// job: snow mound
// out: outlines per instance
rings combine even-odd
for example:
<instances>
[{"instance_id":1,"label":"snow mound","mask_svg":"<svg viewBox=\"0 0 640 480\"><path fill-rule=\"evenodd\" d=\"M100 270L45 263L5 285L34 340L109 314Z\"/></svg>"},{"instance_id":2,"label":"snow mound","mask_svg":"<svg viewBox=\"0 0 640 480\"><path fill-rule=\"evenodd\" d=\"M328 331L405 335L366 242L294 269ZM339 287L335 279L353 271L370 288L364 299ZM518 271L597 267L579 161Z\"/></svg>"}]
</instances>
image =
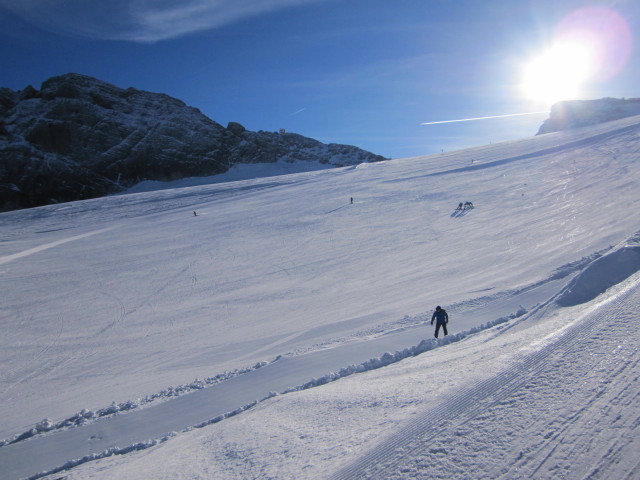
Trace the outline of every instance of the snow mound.
<instances>
[{"instance_id":1,"label":"snow mound","mask_svg":"<svg viewBox=\"0 0 640 480\"><path fill-rule=\"evenodd\" d=\"M563 307L573 306L585 303L595 298L609 288L619 283L640 270L640 245L627 245L593 261L586 269L574 278L556 300L557 304Z\"/></svg>"}]
</instances>

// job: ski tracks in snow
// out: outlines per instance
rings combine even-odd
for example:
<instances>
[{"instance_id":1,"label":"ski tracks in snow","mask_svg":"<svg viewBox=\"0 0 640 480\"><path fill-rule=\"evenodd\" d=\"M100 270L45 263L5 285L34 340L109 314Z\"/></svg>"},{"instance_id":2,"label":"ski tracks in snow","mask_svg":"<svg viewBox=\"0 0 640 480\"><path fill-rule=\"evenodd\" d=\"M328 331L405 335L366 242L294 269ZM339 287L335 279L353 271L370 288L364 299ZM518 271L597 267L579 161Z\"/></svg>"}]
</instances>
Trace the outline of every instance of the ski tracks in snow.
<instances>
[{"instance_id":1,"label":"ski tracks in snow","mask_svg":"<svg viewBox=\"0 0 640 480\"><path fill-rule=\"evenodd\" d=\"M635 407L640 399L640 327L637 316L640 305L640 283L637 279L630 288L565 329L557 340L522 358L506 371L452 396L412 421L352 464L334 473L332 480L362 479L382 480L422 478L437 479L544 479L551 478L597 480L637 478L640 468L637 452L640 447L640 418ZM593 362L575 361L576 357L592 357Z\"/></svg>"},{"instance_id":2,"label":"ski tracks in snow","mask_svg":"<svg viewBox=\"0 0 640 480\"><path fill-rule=\"evenodd\" d=\"M2 265L21 258L38 253L45 250L51 249L63 244L97 235L114 229L116 227L110 227L70 237L65 238L52 242L17 253L0 257L0 265Z\"/></svg>"}]
</instances>

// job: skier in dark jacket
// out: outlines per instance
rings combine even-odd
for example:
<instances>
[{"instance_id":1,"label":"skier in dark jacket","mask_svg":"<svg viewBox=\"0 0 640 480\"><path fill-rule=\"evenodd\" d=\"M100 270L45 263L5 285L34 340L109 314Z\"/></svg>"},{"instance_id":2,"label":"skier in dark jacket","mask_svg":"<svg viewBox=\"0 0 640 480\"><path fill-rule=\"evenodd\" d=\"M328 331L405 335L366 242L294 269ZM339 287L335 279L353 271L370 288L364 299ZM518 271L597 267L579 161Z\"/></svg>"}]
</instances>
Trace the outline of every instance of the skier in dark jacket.
<instances>
[{"instance_id":1,"label":"skier in dark jacket","mask_svg":"<svg viewBox=\"0 0 640 480\"><path fill-rule=\"evenodd\" d=\"M447 328L448 318L448 314L444 309L439 306L437 306L432 316L431 323L432 326L435 319L436 322L435 338L438 338L439 331L442 326L444 334L446 337L448 334Z\"/></svg>"}]
</instances>

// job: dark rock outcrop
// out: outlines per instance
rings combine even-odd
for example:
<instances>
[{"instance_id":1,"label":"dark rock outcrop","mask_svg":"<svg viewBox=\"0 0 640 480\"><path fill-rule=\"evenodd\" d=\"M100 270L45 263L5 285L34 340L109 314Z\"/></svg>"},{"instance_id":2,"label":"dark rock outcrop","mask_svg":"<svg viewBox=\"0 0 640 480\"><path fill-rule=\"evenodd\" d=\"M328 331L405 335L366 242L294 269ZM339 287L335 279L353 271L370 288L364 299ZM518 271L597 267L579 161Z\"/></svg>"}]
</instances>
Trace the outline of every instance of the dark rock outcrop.
<instances>
[{"instance_id":1,"label":"dark rock outcrop","mask_svg":"<svg viewBox=\"0 0 640 480\"><path fill-rule=\"evenodd\" d=\"M605 98L596 100L575 100L559 102L552 107L549 118L544 121L537 134L537 135L587 126L636 115L640 115L640 98L626 99Z\"/></svg>"},{"instance_id":2,"label":"dark rock outcrop","mask_svg":"<svg viewBox=\"0 0 640 480\"><path fill-rule=\"evenodd\" d=\"M296 134L247 131L241 124L230 122L227 129L181 101L163 94L150 93L132 88L123 89L90 77L76 74L69 74L45 80L39 91L30 86L19 92L0 88L0 211L96 197L121 191L143 180L165 181L194 176L205 176L223 173L235 164L286 161L314 161L339 166L378 161L385 158L351 146L326 144Z\"/></svg>"}]
</instances>

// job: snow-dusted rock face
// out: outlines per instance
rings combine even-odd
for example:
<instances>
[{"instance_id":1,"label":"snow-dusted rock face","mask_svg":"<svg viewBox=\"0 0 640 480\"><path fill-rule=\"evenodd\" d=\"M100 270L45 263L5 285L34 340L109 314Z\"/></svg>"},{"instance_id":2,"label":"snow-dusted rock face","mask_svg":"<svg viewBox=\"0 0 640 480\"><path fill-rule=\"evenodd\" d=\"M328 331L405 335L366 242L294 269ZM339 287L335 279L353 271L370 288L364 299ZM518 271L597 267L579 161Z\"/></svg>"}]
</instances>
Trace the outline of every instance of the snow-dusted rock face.
<instances>
[{"instance_id":1,"label":"snow-dusted rock face","mask_svg":"<svg viewBox=\"0 0 640 480\"><path fill-rule=\"evenodd\" d=\"M234 164L285 161L312 161L339 166L384 160L379 156L352 146L322 143L296 134L247 131L242 125L232 122L226 128L181 101L163 94L150 93L132 88L123 89L90 77L77 74L69 74L45 80L39 91L30 86L20 91L0 88L0 211L96 197L121 191L142 180L173 180L185 177L212 175L225 172Z\"/></svg>"},{"instance_id":2,"label":"snow-dusted rock face","mask_svg":"<svg viewBox=\"0 0 640 480\"><path fill-rule=\"evenodd\" d=\"M559 102L552 107L549 118L544 121L537 134L539 135L547 133L592 125L636 115L640 115L640 98L626 99L605 98L596 100L575 100Z\"/></svg>"}]
</instances>

